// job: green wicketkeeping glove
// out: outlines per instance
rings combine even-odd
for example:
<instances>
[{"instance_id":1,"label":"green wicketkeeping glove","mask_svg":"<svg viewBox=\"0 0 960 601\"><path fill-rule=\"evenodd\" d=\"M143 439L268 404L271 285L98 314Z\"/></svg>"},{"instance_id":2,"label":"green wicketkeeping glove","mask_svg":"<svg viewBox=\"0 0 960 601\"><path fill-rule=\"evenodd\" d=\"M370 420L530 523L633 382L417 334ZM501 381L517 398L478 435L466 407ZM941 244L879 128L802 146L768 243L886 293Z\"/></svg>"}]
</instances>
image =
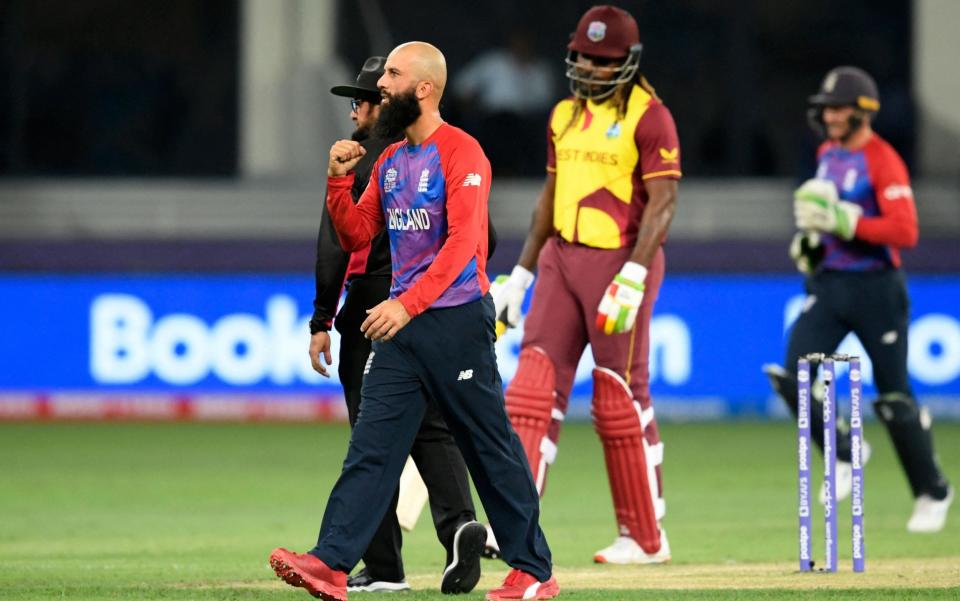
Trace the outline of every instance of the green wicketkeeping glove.
<instances>
[{"instance_id":1,"label":"green wicketkeeping glove","mask_svg":"<svg viewBox=\"0 0 960 601\"><path fill-rule=\"evenodd\" d=\"M797 228L803 231L813 230L833 234L846 240L853 239L858 221L862 214L862 208L857 204L840 200L833 181L822 179L809 179L794 192L794 213Z\"/></svg>"}]
</instances>

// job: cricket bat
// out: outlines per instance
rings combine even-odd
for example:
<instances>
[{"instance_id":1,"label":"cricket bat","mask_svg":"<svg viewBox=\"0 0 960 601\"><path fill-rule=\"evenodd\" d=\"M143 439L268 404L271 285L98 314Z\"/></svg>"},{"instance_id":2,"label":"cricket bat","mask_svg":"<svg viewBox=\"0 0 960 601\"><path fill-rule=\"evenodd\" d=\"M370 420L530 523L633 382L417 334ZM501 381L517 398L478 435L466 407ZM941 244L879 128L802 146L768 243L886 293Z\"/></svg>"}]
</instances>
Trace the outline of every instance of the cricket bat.
<instances>
[{"instance_id":1,"label":"cricket bat","mask_svg":"<svg viewBox=\"0 0 960 601\"><path fill-rule=\"evenodd\" d=\"M412 458L408 456L406 463L400 478L399 489L399 498L396 512L399 524L403 530L412 532L428 499L428 492L425 484Z\"/></svg>"}]
</instances>

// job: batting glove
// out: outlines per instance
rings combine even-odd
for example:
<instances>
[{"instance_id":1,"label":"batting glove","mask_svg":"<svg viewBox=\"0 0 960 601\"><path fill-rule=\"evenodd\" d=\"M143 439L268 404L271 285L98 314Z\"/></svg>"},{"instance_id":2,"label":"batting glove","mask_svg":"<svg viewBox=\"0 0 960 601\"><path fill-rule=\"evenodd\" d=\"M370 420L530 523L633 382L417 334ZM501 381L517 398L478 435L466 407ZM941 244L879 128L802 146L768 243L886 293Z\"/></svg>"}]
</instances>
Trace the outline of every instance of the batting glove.
<instances>
[{"instance_id":1,"label":"batting glove","mask_svg":"<svg viewBox=\"0 0 960 601\"><path fill-rule=\"evenodd\" d=\"M836 235L846 240L853 239L858 221L862 214L862 208L855 203L839 200L836 188L832 180L812 179L807 181L794 192L794 213L797 228L801 230L815 230Z\"/></svg>"},{"instance_id":2,"label":"batting glove","mask_svg":"<svg viewBox=\"0 0 960 601\"><path fill-rule=\"evenodd\" d=\"M491 284L490 291L495 304L495 310L498 320L505 321L511 327L515 327L519 322L521 314L521 307L527 290L533 282L534 276L531 272L520 265L516 265L509 277L500 276Z\"/></svg>"},{"instance_id":3,"label":"batting glove","mask_svg":"<svg viewBox=\"0 0 960 601\"><path fill-rule=\"evenodd\" d=\"M800 272L806 274L810 274L815 271L824 254L824 250L819 233L815 231L809 231L807 232L797 232L791 242L789 249L789 254Z\"/></svg>"},{"instance_id":4,"label":"batting glove","mask_svg":"<svg viewBox=\"0 0 960 601\"><path fill-rule=\"evenodd\" d=\"M647 268L635 262L627 262L609 285L599 306L596 322L597 327L608 335L621 333L629 331L633 328L644 293L644 283L647 273Z\"/></svg>"}]
</instances>

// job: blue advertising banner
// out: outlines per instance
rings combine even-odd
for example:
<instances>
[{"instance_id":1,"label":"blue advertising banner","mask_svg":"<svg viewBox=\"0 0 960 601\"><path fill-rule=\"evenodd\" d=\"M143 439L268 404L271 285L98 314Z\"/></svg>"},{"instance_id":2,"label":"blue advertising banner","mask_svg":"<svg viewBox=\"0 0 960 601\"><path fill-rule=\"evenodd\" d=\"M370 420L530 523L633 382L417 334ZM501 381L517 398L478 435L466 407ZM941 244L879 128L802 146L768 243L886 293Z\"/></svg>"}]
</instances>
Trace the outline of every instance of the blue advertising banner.
<instances>
[{"instance_id":1,"label":"blue advertising banner","mask_svg":"<svg viewBox=\"0 0 960 601\"><path fill-rule=\"evenodd\" d=\"M231 398L302 398L336 402L340 395L336 376L326 380L311 370L307 352L313 287L310 276L242 275L224 276L0 276L0 313L5 338L0 350L0 397L22 403L33 395L74 394L73 406L97 395L120 393L138 398L188 399L200 395L228 405ZM782 362L787 331L804 303L800 278L785 276L669 276L663 285L651 329L651 386L659 416L681 418L783 415L782 403L773 398L760 366ZM960 277L914 277L909 282L912 299L909 369L915 393L936 415L960 417ZM584 416L589 412L592 362L587 351L578 371L571 401L571 414ZM523 326L508 331L499 341L497 351L505 382L515 372ZM868 399L873 393L870 360L864 357L864 389ZM841 351L864 354L853 336L841 345ZM333 351L336 358L339 340L334 333Z\"/></svg>"}]
</instances>

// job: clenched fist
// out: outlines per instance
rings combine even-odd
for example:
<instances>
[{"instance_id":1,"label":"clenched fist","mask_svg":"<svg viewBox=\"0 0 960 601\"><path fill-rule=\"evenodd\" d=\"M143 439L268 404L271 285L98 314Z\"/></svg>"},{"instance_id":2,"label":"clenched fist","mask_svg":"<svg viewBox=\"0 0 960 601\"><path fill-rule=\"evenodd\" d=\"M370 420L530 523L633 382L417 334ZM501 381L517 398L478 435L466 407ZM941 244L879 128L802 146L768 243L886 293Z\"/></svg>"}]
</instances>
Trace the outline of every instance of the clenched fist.
<instances>
[{"instance_id":1,"label":"clenched fist","mask_svg":"<svg viewBox=\"0 0 960 601\"><path fill-rule=\"evenodd\" d=\"M328 168L328 177L336 177L345 175L353 169L359 161L366 153L366 149L357 142L350 140L339 140L331 146Z\"/></svg>"}]
</instances>

